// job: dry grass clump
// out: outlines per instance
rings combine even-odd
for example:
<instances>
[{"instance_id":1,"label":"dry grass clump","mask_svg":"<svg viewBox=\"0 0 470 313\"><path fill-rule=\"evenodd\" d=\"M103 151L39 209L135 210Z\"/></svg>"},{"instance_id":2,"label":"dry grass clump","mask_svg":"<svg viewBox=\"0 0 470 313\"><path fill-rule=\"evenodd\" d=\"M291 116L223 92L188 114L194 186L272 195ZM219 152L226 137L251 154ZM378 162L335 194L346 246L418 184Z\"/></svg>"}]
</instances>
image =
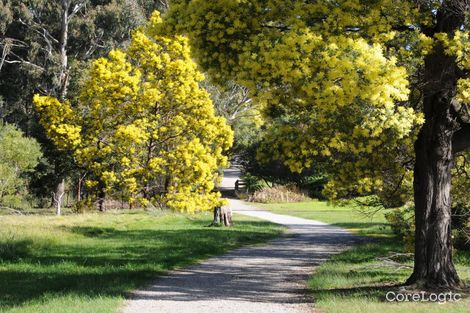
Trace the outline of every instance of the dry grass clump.
<instances>
[{"instance_id":1,"label":"dry grass clump","mask_svg":"<svg viewBox=\"0 0 470 313\"><path fill-rule=\"evenodd\" d=\"M301 202L309 200L309 198L297 188L293 186L276 186L272 187L266 187L256 192L247 199L251 202L268 203L278 203L297 202Z\"/></svg>"}]
</instances>

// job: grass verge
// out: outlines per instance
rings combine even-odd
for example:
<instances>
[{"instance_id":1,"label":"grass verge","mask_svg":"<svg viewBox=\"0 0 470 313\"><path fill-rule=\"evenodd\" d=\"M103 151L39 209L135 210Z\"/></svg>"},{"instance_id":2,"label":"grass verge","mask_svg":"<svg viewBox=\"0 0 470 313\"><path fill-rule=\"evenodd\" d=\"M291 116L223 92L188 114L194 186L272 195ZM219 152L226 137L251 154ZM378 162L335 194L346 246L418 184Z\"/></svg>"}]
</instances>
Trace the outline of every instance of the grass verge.
<instances>
[{"instance_id":1,"label":"grass verge","mask_svg":"<svg viewBox=\"0 0 470 313\"><path fill-rule=\"evenodd\" d=\"M356 246L335 256L319 266L309 280L310 289L313 295L316 307L330 313L403 313L442 313L446 312L461 313L470 313L470 299L466 298L458 302L437 303L395 302L391 303L386 301L386 295L388 291L398 292L399 284L404 282L411 273L412 269L412 258L404 254L402 243L393 234L382 213L377 213L371 217L367 217L351 208L330 206L325 202L315 201L298 203L266 204L255 204L261 208L267 209L275 213L289 215L321 221L342 227L362 236L371 237L371 242ZM457 269L462 279L470 282L470 253L466 251L457 251L454 256Z\"/></svg>"},{"instance_id":2,"label":"grass verge","mask_svg":"<svg viewBox=\"0 0 470 313\"><path fill-rule=\"evenodd\" d=\"M92 214L57 217L35 216L0 216L0 312L17 313L46 313L63 312L98 313L115 312L121 304L126 292L144 285L157 275L171 269L185 266L243 245L259 243L279 235L284 230L281 226L236 215L236 226L229 228L205 227L211 220L210 214L187 215L159 212L128 211L123 213Z\"/></svg>"}]
</instances>

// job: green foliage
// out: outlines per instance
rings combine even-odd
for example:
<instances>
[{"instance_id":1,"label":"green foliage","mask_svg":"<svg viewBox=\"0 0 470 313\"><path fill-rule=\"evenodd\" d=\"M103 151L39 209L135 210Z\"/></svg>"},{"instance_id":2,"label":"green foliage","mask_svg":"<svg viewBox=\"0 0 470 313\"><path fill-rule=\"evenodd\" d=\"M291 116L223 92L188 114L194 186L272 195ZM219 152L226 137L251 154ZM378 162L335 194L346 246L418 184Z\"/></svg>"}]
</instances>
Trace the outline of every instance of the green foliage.
<instances>
[{"instance_id":1,"label":"green foliage","mask_svg":"<svg viewBox=\"0 0 470 313\"><path fill-rule=\"evenodd\" d=\"M457 156L454 164L454 168L452 172L453 200L453 207L462 211L466 211L470 214L470 158L470 152L466 152L468 153L463 153Z\"/></svg>"},{"instance_id":2,"label":"green foliage","mask_svg":"<svg viewBox=\"0 0 470 313\"><path fill-rule=\"evenodd\" d=\"M59 61L59 44L62 31L61 16L63 12L62 1L25 0L1 0L0 5L1 11L6 19L1 19L0 32L4 40L0 42L0 47L6 48L6 60L3 71L0 71L0 86L1 94L8 95L8 101L11 111L8 118L20 122L23 127L27 127L21 119L20 113L16 107L31 108L31 98L34 91L40 91L52 95L56 95L60 86L58 75L61 65ZM70 20L68 30L68 41L65 48L68 56L68 72L71 86L70 97L75 96L78 91L79 82L89 61L104 55L114 48L126 45L131 35L131 31L144 23L156 7L161 7L155 1L145 0L67 0L70 4L69 10ZM20 89L22 93L14 93Z\"/></svg>"},{"instance_id":3,"label":"green foliage","mask_svg":"<svg viewBox=\"0 0 470 313\"><path fill-rule=\"evenodd\" d=\"M295 185L296 187L307 191L310 196L321 199L324 198L322 192L327 181L326 176L320 173L324 170L321 162L317 162L314 168L307 169L303 169L300 173L293 171L281 161L271 157L265 157L260 160L259 151L264 144L265 137L268 130L265 125L258 127L253 126L245 128L247 132L234 131L236 145L238 140L239 147L235 146L236 161L242 168L244 172L258 178L266 183L274 185Z\"/></svg>"},{"instance_id":4,"label":"green foliage","mask_svg":"<svg viewBox=\"0 0 470 313\"><path fill-rule=\"evenodd\" d=\"M463 250L470 251L470 218L468 218L466 224L458 228L454 229L453 229L452 233L453 243L455 248L458 249Z\"/></svg>"},{"instance_id":5,"label":"green foliage","mask_svg":"<svg viewBox=\"0 0 470 313\"><path fill-rule=\"evenodd\" d=\"M390 224L390 226L394 233L403 243L405 251L410 252L414 251L415 225L414 209L410 206L405 206L401 208L394 209L384 215ZM458 249L470 251L470 211L466 208L458 208L454 207L452 210L452 234L453 246Z\"/></svg>"},{"instance_id":6,"label":"green foliage","mask_svg":"<svg viewBox=\"0 0 470 313\"><path fill-rule=\"evenodd\" d=\"M299 173L298 172L294 172L287 166L280 161L272 158L265 158L262 160L259 159L258 154L259 148L263 145L264 135L266 131L263 126L249 143L243 147L243 149L237 156L237 160L242 167L244 171L252 175L269 182L277 184L295 184L300 187L306 182L306 178L314 174L316 170L312 169L306 169Z\"/></svg>"},{"instance_id":7,"label":"green foliage","mask_svg":"<svg viewBox=\"0 0 470 313\"><path fill-rule=\"evenodd\" d=\"M7 1L4 0L0 1L0 34L5 32L6 29L9 23L11 23L13 17L12 14L11 5L10 1ZM5 39L2 38L0 42L4 43L3 42Z\"/></svg>"},{"instance_id":8,"label":"green foliage","mask_svg":"<svg viewBox=\"0 0 470 313\"><path fill-rule=\"evenodd\" d=\"M235 155L240 155L255 142L259 140L261 117L259 110L250 98L248 89L231 81L226 83L221 86L212 84L206 79L203 83L204 88L210 93L217 115L224 117L234 132L234 144L232 150Z\"/></svg>"},{"instance_id":9,"label":"green foliage","mask_svg":"<svg viewBox=\"0 0 470 313\"><path fill-rule=\"evenodd\" d=\"M391 227L395 235L403 241L405 250L409 252L414 251L414 234L415 230L414 211L412 207L403 207L405 208L395 209L390 212L386 213L385 216Z\"/></svg>"},{"instance_id":10,"label":"green foliage","mask_svg":"<svg viewBox=\"0 0 470 313\"><path fill-rule=\"evenodd\" d=\"M315 175L311 175L307 176L303 179L302 188L307 190L309 196L313 198L321 200L325 200L325 197L323 193L323 190L328 181L328 179L326 175L321 174L317 174Z\"/></svg>"},{"instance_id":11,"label":"green foliage","mask_svg":"<svg viewBox=\"0 0 470 313\"><path fill-rule=\"evenodd\" d=\"M455 165L452 171L453 200L452 207L452 233L454 248L466 250L470 250L470 200L469 193L470 183L469 174L470 172L469 153L464 153L457 156L455 161ZM380 197L380 204L385 204L385 206L390 206L394 203L401 207L393 210L385 215L394 232L403 242L406 251L414 251L414 238L415 226L414 211L410 203L412 203L412 188L411 179L404 179L400 186L401 191L397 193L390 193L389 195ZM399 199L393 200L394 197Z\"/></svg>"},{"instance_id":12,"label":"green foliage","mask_svg":"<svg viewBox=\"0 0 470 313\"><path fill-rule=\"evenodd\" d=\"M259 177L255 176L250 173L246 173L242 175L242 179L243 181L246 185L245 190L247 193L251 193L259 190L262 189L265 182L262 181Z\"/></svg>"},{"instance_id":13,"label":"green foliage","mask_svg":"<svg viewBox=\"0 0 470 313\"><path fill-rule=\"evenodd\" d=\"M34 170L35 166L38 164L38 160L42 155L39 144L34 139L25 137L22 132L11 125L6 125L0 124L0 204L6 206L19 207L27 194L27 182L25 174Z\"/></svg>"}]
</instances>

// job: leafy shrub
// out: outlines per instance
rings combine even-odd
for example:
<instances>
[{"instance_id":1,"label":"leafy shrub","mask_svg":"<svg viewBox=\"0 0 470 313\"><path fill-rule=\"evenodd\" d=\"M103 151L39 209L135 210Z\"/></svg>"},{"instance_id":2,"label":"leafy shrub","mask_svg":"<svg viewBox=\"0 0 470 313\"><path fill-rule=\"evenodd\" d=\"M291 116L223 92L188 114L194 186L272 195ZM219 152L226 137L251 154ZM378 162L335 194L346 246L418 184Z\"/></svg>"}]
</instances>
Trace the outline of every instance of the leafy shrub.
<instances>
[{"instance_id":1,"label":"leafy shrub","mask_svg":"<svg viewBox=\"0 0 470 313\"><path fill-rule=\"evenodd\" d=\"M452 234L454 245L455 248L463 250L470 250L470 217L467 217L467 220L465 224L459 227L457 226L453 229Z\"/></svg>"},{"instance_id":2,"label":"leafy shrub","mask_svg":"<svg viewBox=\"0 0 470 313\"><path fill-rule=\"evenodd\" d=\"M395 209L391 212L385 214L385 218L391 225L392 231L404 242L406 251L410 252L414 250L414 234L415 230L414 215L414 211L413 207L406 206L403 208Z\"/></svg>"},{"instance_id":3,"label":"leafy shrub","mask_svg":"<svg viewBox=\"0 0 470 313\"><path fill-rule=\"evenodd\" d=\"M72 208L72 212L74 213L81 214L94 211L97 209L94 206L94 204L91 198L86 198L88 199L82 199L81 201L77 201L73 207Z\"/></svg>"},{"instance_id":4,"label":"leafy shrub","mask_svg":"<svg viewBox=\"0 0 470 313\"><path fill-rule=\"evenodd\" d=\"M309 196L320 200L326 200L326 198L324 194L323 195L323 190L325 186L328 181L328 179L325 175L319 174L317 175L313 175L304 177L302 181L302 189L308 190L307 191Z\"/></svg>"},{"instance_id":5,"label":"leafy shrub","mask_svg":"<svg viewBox=\"0 0 470 313\"><path fill-rule=\"evenodd\" d=\"M406 251L410 252L414 250L414 234L415 230L414 211L414 207L407 206L403 208L395 209L391 212L385 214L386 219L391 225L392 231L404 242ZM470 211L461 212L455 208L453 209L452 224L452 232L453 244L455 248L463 250L470 250ZM462 216L466 219L462 223Z\"/></svg>"},{"instance_id":6,"label":"leafy shrub","mask_svg":"<svg viewBox=\"0 0 470 313\"><path fill-rule=\"evenodd\" d=\"M245 188L248 193L250 193L258 191L262 189L264 184L263 184L262 180L258 177L247 173L248 174L244 174L242 178L243 182L245 182L246 186Z\"/></svg>"},{"instance_id":7,"label":"leafy shrub","mask_svg":"<svg viewBox=\"0 0 470 313\"><path fill-rule=\"evenodd\" d=\"M245 200L249 200L249 199L254 191L255 192L261 190L266 183L262 181L259 177L252 175L250 173L246 173L242 175L241 180L244 184L244 185L239 187L239 189L235 191L235 194L238 199Z\"/></svg>"},{"instance_id":8,"label":"leafy shrub","mask_svg":"<svg viewBox=\"0 0 470 313\"><path fill-rule=\"evenodd\" d=\"M34 170L42 154L39 145L35 139L24 137L23 133L11 125L0 125L0 204L4 206L13 207L22 207L27 201L27 180L25 174Z\"/></svg>"},{"instance_id":9,"label":"leafy shrub","mask_svg":"<svg viewBox=\"0 0 470 313\"><path fill-rule=\"evenodd\" d=\"M249 197L249 201L253 202L268 203L296 202L306 201L309 198L302 193L301 194L300 190L292 186L277 186L273 187L266 187L260 190L255 191L253 195Z\"/></svg>"}]
</instances>

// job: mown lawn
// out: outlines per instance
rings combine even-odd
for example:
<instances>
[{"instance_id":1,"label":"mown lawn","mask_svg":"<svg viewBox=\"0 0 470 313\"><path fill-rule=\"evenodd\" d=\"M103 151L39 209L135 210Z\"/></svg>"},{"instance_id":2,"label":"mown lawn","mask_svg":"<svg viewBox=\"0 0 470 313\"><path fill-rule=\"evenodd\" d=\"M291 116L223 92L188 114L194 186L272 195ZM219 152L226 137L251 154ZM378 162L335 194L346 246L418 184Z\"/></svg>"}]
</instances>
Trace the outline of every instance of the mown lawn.
<instances>
[{"instance_id":1,"label":"mown lawn","mask_svg":"<svg viewBox=\"0 0 470 313\"><path fill-rule=\"evenodd\" d=\"M259 243L279 235L284 229L280 226L246 217L235 216L235 226L230 228L205 227L211 220L210 214L187 215L159 212L128 211L117 213L74 215L60 217L32 216L0 216L0 312L43 313L63 312L72 313L101 313L118 311L126 292L144 285L157 275L168 270L192 264L200 260L243 245Z\"/></svg>"},{"instance_id":2,"label":"mown lawn","mask_svg":"<svg viewBox=\"0 0 470 313\"><path fill-rule=\"evenodd\" d=\"M400 253L404 253L402 244L393 234L384 217L383 211L368 218L356 210L345 207L331 207L326 202L314 201L309 202L280 204L254 204L257 206L281 214L291 215L325 222L343 227L363 236L370 236L371 242L360 245L335 256L328 261L319 266L310 278L309 283L316 307L320 308L328 313L403 313L442 313L446 312L459 313L470 313L470 298L458 302L441 304L437 303L390 303L386 301L385 296L388 291L398 292L400 284L412 273L412 258L408 256L397 256L390 259L393 263L379 259ZM455 257L457 268L461 278L470 282L470 253L457 251Z\"/></svg>"}]
</instances>

